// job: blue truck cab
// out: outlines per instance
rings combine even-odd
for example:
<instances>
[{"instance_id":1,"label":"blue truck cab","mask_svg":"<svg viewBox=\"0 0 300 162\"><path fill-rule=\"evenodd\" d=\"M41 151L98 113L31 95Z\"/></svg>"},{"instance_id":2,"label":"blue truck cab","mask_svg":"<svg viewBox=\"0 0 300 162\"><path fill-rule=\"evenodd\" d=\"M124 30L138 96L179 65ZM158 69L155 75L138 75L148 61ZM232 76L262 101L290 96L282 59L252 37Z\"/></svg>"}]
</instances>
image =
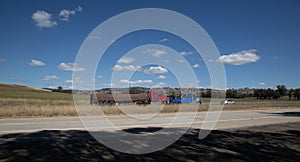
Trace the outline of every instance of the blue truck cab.
<instances>
[{"instance_id":1,"label":"blue truck cab","mask_svg":"<svg viewBox=\"0 0 300 162\"><path fill-rule=\"evenodd\" d=\"M182 104L195 102L201 104L202 104L202 102L200 98L195 96L194 94L190 93L186 95L182 95L181 98L175 99L173 97L169 97L170 104L171 103L179 103L177 104L182 103Z\"/></svg>"}]
</instances>

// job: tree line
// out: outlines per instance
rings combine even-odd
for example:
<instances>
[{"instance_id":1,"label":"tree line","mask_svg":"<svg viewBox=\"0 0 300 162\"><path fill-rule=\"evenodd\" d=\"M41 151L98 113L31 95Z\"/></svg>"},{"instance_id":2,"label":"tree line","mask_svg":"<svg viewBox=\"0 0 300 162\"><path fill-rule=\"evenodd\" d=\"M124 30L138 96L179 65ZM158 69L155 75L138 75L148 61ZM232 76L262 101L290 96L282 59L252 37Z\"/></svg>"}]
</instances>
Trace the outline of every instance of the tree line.
<instances>
[{"instance_id":1,"label":"tree line","mask_svg":"<svg viewBox=\"0 0 300 162\"><path fill-rule=\"evenodd\" d=\"M300 88L294 89L289 89L284 85L278 85L277 84L276 89L266 88L268 89L251 89L247 88L237 89L230 89L226 90L226 98L254 98L263 100L278 99L284 97L288 97L290 101L291 100L293 99L300 100ZM217 97L216 94L220 94L224 95L225 91L216 90L210 89L196 89L197 96L198 95L199 95L204 98L210 98L214 93L215 95L213 96ZM132 87L129 89L129 93L136 94L149 92L149 88L141 87ZM173 96L180 96L180 88L166 88L172 90L166 95ZM71 93L75 90L64 90L62 86L58 86L57 89L48 89L57 92ZM100 90L104 93L112 93L112 89L110 88L104 88ZM128 89L124 88L116 88L116 90L114 91L124 92L128 93ZM88 93L90 93L89 90Z\"/></svg>"},{"instance_id":2,"label":"tree line","mask_svg":"<svg viewBox=\"0 0 300 162\"><path fill-rule=\"evenodd\" d=\"M241 98L250 97L254 97L257 99L267 100L274 99L278 99L283 97L288 96L289 100L292 100L293 98L297 100L300 100L300 88L296 89L286 89L288 88L284 85L278 85L277 84L276 89L266 88L268 89L254 89L253 93L241 93L241 91L239 90L234 89L230 89L226 91L226 97L229 98Z\"/></svg>"}]
</instances>

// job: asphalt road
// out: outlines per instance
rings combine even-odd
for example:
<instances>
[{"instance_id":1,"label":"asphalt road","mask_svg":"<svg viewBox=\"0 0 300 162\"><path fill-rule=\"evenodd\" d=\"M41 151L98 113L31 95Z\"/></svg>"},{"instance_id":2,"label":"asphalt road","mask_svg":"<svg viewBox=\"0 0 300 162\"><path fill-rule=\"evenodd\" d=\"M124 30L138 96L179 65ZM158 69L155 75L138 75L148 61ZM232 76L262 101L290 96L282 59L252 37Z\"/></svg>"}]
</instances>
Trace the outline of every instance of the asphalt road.
<instances>
[{"instance_id":1,"label":"asphalt road","mask_svg":"<svg viewBox=\"0 0 300 162\"><path fill-rule=\"evenodd\" d=\"M268 161L299 161L300 157L300 107L295 109L236 111L223 111L221 117L217 124L205 139L199 139L199 133L203 124L208 124L213 122L213 117L204 121L206 113L202 112L197 115L190 129L186 132L176 141L169 146L146 154L133 154L127 153L135 150L148 149L156 146L155 143L148 144L153 138L162 142L167 142L182 129L172 128L185 126L191 119L191 113L182 113L168 131L161 133L158 139L152 134L174 119L174 114L162 114L151 118L153 114L134 116L142 119L135 119L131 117L124 116L100 117L84 117L83 119L89 123L91 127L100 130L93 133L101 135L101 143L88 133L84 128L78 118L73 117L6 119L0 119L0 160L1 161L106 161L180 161L184 162L189 161ZM119 148L128 148L124 146L132 146L131 149L124 151L119 151L113 147L107 147L106 143L112 143ZM131 139L130 136L120 134L120 130L140 135L138 139ZM117 127L104 125L107 118ZM211 115L217 115L216 111Z\"/></svg>"},{"instance_id":2,"label":"asphalt road","mask_svg":"<svg viewBox=\"0 0 300 162\"><path fill-rule=\"evenodd\" d=\"M89 130L119 130L128 128L161 127L169 125L171 127L184 127L191 124L191 128L199 129L206 123L214 123L215 119L205 119L206 115L206 112L199 112L192 122L193 117L192 113L183 112L178 116L174 122L175 113L171 114L160 114L156 116L154 114L150 114L131 116L122 116L82 117L81 119L87 123ZM223 111L218 121L213 130L227 129L254 126L292 122L300 122L300 108L293 108L291 109L258 110L236 111ZM79 117L55 117L51 118L18 118L0 119L0 134L34 132L44 130L86 130ZM219 112L212 112L212 115L217 115ZM106 120L113 124L111 125L107 124ZM171 126L169 122L173 122Z\"/></svg>"}]
</instances>

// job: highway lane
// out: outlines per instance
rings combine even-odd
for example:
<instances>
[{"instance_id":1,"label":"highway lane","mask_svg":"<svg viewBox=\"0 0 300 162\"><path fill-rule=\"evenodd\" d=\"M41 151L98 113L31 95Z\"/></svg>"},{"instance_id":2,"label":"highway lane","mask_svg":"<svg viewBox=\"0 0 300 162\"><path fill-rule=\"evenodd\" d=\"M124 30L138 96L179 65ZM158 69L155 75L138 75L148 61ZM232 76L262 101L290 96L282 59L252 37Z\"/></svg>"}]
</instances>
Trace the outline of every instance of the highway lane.
<instances>
[{"instance_id":1,"label":"highway lane","mask_svg":"<svg viewBox=\"0 0 300 162\"><path fill-rule=\"evenodd\" d=\"M89 116L81 117L84 121L88 123L89 129L96 130L116 130L128 128L133 128L137 127L141 128L146 127L162 127L167 126L170 122L174 122L170 127L183 127L190 124L191 118L193 117L192 113L184 112L177 116L175 122L173 121L176 113L164 114L160 114L152 118L153 114L136 115L132 117L124 115L116 116L111 116L91 117ZM236 128L260 125L273 124L291 122L300 122L300 108L292 108L290 109L259 110L235 111L223 111L217 124L213 129L223 129ZM0 119L0 134L28 132L33 132L43 130L85 130L85 129L79 117L55 117L51 118L16 118ZM200 128L205 123L214 122L214 120L208 119L204 120L207 112L198 112L191 126L193 128ZM109 120L113 125L107 125L105 120ZM215 115L219 112L211 112Z\"/></svg>"}]
</instances>

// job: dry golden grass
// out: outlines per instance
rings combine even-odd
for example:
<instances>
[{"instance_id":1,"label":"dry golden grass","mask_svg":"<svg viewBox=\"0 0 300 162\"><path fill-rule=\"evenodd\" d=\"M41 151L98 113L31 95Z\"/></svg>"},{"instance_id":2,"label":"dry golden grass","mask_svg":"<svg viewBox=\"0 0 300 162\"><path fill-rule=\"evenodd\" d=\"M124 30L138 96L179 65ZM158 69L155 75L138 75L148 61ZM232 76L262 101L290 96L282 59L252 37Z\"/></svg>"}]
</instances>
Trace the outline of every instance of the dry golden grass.
<instances>
[{"instance_id":1,"label":"dry golden grass","mask_svg":"<svg viewBox=\"0 0 300 162\"><path fill-rule=\"evenodd\" d=\"M44 116L48 117L53 116L73 116L77 115L77 114L72 101L50 100L27 99L0 99L0 117L26 117L39 116L43 117Z\"/></svg>"},{"instance_id":2,"label":"dry golden grass","mask_svg":"<svg viewBox=\"0 0 300 162\"><path fill-rule=\"evenodd\" d=\"M216 102L216 100L212 100L207 98L203 98L204 104L200 105L194 104L186 104L180 105L176 104L172 105L156 105L156 104L145 106L128 105L98 106L88 104L89 99L89 95L75 95L76 100L79 100L79 104L76 109L73 102L73 95L64 93L52 92L45 90L25 86L4 84L0 83L0 118L13 117L42 117L65 116L77 116L78 114L83 115L93 115L102 114L111 115L132 114L158 113L171 113L178 112L181 105L181 110L186 112L198 110L199 111L208 111L210 101ZM262 109L289 108L300 107L300 101L274 101L266 100L262 101L253 99L236 99L236 104L232 105L224 105L224 110L239 110Z\"/></svg>"},{"instance_id":3,"label":"dry golden grass","mask_svg":"<svg viewBox=\"0 0 300 162\"><path fill-rule=\"evenodd\" d=\"M288 108L299 108L300 106L300 101L264 101L262 102L256 101L254 102L243 102L235 104L229 105L224 105L224 110L241 110L258 109L271 109Z\"/></svg>"},{"instance_id":4,"label":"dry golden grass","mask_svg":"<svg viewBox=\"0 0 300 162\"><path fill-rule=\"evenodd\" d=\"M182 105L176 104L172 105L153 104L154 105L148 105L144 106L140 105L139 106L135 105L124 105L104 106L93 106L91 107L101 108L102 112L107 115L112 115L131 114L137 114L156 113L173 113L178 112L181 107L181 111L188 112L190 112L198 110L204 110L203 108L207 106L203 106L196 104L188 104Z\"/></svg>"},{"instance_id":5,"label":"dry golden grass","mask_svg":"<svg viewBox=\"0 0 300 162\"><path fill-rule=\"evenodd\" d=\"M78 114L74 105L73 101L58 100L26 99L22 99L0 98L0 118L13 117L43 117L66 116L77 116ZM178 112L181 105L181 110L187 112L194 111L198 108L198 111L207 111L209 107L209 103L205 103L201 105L193 104L186 104L178 105L179 104L162 105L156 104L144 106L128 105L115 105L111 106L107 105L101 106L93 105L89 105L88 102L81 101L77 107L80 115L93 115L102 114L111 115L132 114L159 113L171 113ZM300 101L272 101L270 102L243 102L231 105L224 105L224 110L239 110L262 109L289 108L300 107Z\"/></svg>"}]
</instances>

